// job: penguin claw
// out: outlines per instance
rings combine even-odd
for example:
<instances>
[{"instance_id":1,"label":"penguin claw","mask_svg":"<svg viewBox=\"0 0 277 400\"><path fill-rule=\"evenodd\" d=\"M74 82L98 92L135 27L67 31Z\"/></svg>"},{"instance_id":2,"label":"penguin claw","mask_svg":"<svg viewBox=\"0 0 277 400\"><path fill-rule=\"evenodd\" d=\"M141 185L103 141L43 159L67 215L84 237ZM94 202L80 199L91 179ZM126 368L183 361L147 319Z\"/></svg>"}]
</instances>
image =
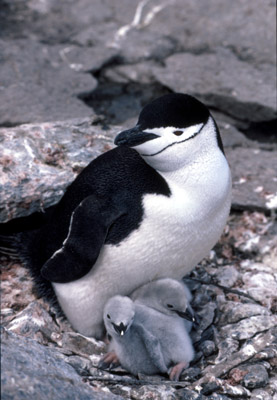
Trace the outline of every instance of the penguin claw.
<instances>
[{"instance_id":1,"label":"penguin claw","mask_svg":"<svg viewBox=\"0 0 277 400\"><path fill-rule=\"evenodd\" d=\"M170 380L175 381L179 381L179 379L184 369L188 367L188 363L184 362L180 362L174 366L169 370L169 376Z\"/></svg>"},{"instance_id":2,"label":"penguin claw","mask_svg":"<svg viewBox=\"0 0 277 400\"><path fill-rule=\"evenodd\" d=\"M117 355L116 356L115 352L109 352L99 361L98 368L106 370L109 370L115 368L120 365Z\"/></svg>"}]
</instances>

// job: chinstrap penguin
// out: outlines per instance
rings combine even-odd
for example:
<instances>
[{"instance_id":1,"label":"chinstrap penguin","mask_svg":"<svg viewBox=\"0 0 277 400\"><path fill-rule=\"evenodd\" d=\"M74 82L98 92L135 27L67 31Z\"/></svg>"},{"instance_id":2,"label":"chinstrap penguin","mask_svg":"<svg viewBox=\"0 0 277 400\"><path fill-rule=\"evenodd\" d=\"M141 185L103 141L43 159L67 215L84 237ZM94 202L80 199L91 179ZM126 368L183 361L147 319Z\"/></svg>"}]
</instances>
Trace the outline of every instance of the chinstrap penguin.
<instances>
[{"instance_id":1,"label":"chinstrap penguin","mask_svg":"<svg viewBox=\"0 0 277 400\"><path fill-rule=\"evenodd\" d=\"M195 314L190 304L192 297L190 290L183 282L170 278L163 278L148 283L137 289L129 296L135 303L139 303L152 308L164 314L177 318L183 318L187 331L190 332L193 324L197 323Z\"/></svg>"},{"instance_id":2,"label":"chinstrap penguin","mask_svg":"<svg viewBox=\"0 0 277 400\"><path fill-rule=\"evenodd\" d=\"M160 278L168 277L180 279L195 267L216 243L222 232L229 214L231 194L231 177L216 124L208 109L200 102L189 95L172 93L159 98L144 107L134 128L119 133L115 139L117 147L99 156L84 169L67 189L61 200L46 216L46 221L40 229L24 233L18 237L19 251L29 267L41 294L50 299L56 297L65 315L77 331L88 336L102 337L104 330L102 318L104 305L108 299L116 294L127 295L147 282Z\"/></svg>"},{"instance_id":3,"label":"chinstrap penguin","mask_svg":"<svg viewBox=\"0 0 277 400\"><path fill-rule=\"evenodd\" d=\"M158 373L168 374L171 380L179 380L180 375L184 368L188 367L189 363L194 358L194 350L189 336L181 320L177 318L162 313L152 308L139 303L134 303L129 297L119 296L114 296L107 303L104 309L104 321L107 332L111 337L110 349L112 352L107 355L100 364L100 368L104 366L110 358L110 354L115 354L123 367L134 375L141 373L150 375Z\"/></svg>"}]
</instances>

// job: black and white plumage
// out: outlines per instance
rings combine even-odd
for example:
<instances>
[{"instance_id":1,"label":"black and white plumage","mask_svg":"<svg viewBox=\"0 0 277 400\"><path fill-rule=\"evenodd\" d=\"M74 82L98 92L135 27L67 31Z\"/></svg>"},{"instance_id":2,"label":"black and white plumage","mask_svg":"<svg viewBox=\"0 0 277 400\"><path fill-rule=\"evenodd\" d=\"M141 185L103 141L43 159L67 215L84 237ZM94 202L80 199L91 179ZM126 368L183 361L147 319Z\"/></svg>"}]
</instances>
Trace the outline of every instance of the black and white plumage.
<instances>
[{"instance_id":1,"label":"black and white plumage","mask_svg":"<svg viewBox=\"0 0 277 400\"><path fill-rule=\"evenodd\" d=\"M21 235L19 247L42 293L50 298L54 296L52 287L63 311L75 329L85 335L100 337L103 333L102 313L106 301L115 294L128 295L143 284L158 278L168 277L180 279L202 259L216 243L225 225L230 210L231 186L230 171L225 157L216 123L206 107L194 98L183 94L170 94L161 97L144 107L135 128L120 133L115 140L117 147L93 160L67 189L62 199L47 216L45 224L41 229Z\"/></svg>"},{"instance_id":2,"label":"black and white plumage","mask_svg":"<svg viewBox=\"0 0 277 400\"><path fill-rule=\"evenodd\" d=\"M113 296L107 303L104 309L104 320L107 332L111 337L110 350L114 351L121 365L130 372L135 375L141 373L150 375L158 373L167 373L171 379L178 380L183 369L187 367L194 356L194 350L189 336L183 323L180 318L176 318L171 315L167 315L142 304L133 302L129 297L123 296Z\"/></svg>"},{"instance_id":3,"label":"black and white plumage","mask_svg":"<svg viewBox=\"0 0 277 400\"><path fill-rule=\"evenodd\" d=\"M154 309L166 315L177 318L182 318L187 331L190 332L193 323L197 321L193 310L190 304L192 297L191 293L187 286L181 281L170 278L163 278L147 283L133 292L129 297L136 303L138 303Z\"/></svg>"}]
</instances>

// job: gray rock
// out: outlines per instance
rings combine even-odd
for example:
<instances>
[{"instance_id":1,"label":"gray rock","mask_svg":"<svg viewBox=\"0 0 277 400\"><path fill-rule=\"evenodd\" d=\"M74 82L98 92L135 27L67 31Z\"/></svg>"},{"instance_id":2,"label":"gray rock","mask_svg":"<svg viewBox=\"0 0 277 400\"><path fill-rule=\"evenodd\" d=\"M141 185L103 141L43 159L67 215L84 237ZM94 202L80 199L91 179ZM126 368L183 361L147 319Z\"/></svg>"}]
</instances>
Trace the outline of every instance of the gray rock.
<instances>
[{"instance_id":1,"label":"gray rock","mask_svg":"<svg viewBox=\"0 0 277 400\"><path fill-rule=\"evenodd\" d=\"M106 350L106 346L104 343L93 338L86 337L78 333L74 332L64 332L62 339L62 347L67 350L77 355L89 358L89 356L103 354Z\"/></svg>"},{"instance_id":2,"label":"gray rock","mask_svg":"<svg viewBox=\"0 0 277 400\"><path fill-rule=\"evenodd\" d=\"M272 120L276 118L276 99L274 95L274 89L276 85L275 71L274 67L260 66L259 69L238 59L232 52L224 49L219 49L213 54L204 54L196 55L189 53L174 54L166 59L165 68L157 68L154 73L157 80L164 85L175 91L187 92L197 97L206 103L209 107L214 107L236 118L254 122ZM259 90L257 91L253 82L259 82Z\"/></svg>"},{"instance_id":3,"label":"gray rock","mask_svg":"<svg viewBox=\"0 0 277 400\"><path fill-rule=\"evenodd\" d=\"M231 287L235 284L239 276L239 274L235 266L225 266L221 268L220 268L213 276L217 282L218 283L223 286L232 288Z\"/></svg>"},{"instance_id":4,"label":"gray rock","mask_svg":"<svg viewBox=\"0 0 277 400\"><path fill-rule=\"evenodd\" d=\"M249 303L243 303L231 301L222 303L219 307L221 313L219 321L221 325L232 324L249 317L257 315L269 315L268 309L257 304Z\"/></svg>"},{"instance_id":5,"label":"gray rock","mask_svg":"<svg viewBox=\"0 0 277 400\"><path fill-rule=\"evenodd\" d=\"M1 101L0 106L0 124L6 126L31 122L42 122L68 119L74 117L85 117L92 114L92 110L83 103L78 97L79 94L93 90L96 86L97 82L90 74L79 72L74 63L69 61L66 57L68 46L62 45L50 46L30 40L21 39L16 41L0 41L1 67L1 84L4 91L4 97Z\"/></svg>"},{"instance_id":6,"label":"gray rock","mask_svg":"<svg viewBox=\"0 0 277 400\"><path fill-rule=\"evenodd\" d=\"M251 394L250 400L272 400L272 395L267 392L266 390L262 389L256 389L252 391Z\"/></svg>"},{"instance_id":7,"label":"gray rock","mask_svg":"<svg viewBox=\"0 0 277 400\"><path fill-rule=\"evenodd\" d=\"M69 356L65 361L71 365L76 371L79 375L85 376L89 375L89 370L91 365L90 361L84 358L85 357L75 356Z\"/></svg>"},{"instance_id":8,"label":"gray rock","mask_svg":"<svg viewBox=\"0 0 277 400\"><path fill-rule=\"evenodd\" d=\"M268 273L264 271L259 270L259 266L260 265L256 264L257 271L256 273L250 272L245 272L242 277L243 281L245 285L245 288L250 295L256 300L261 302L270 308L275 297L277 292L277 283L272 273Z\"/></svg>"},{"instance_id":9,"label":"gray rock","mask_svg":"<svg viewBox=\"0 0 277 400\"><path fill-rule=\"evenodd\" d=\"M203 352L204 356L208 357L214 353L216 349L215 343L213 341L209 340L205 340L204 343L203 341L199 347L202 352Z\"/></svg>"},{"instance_id":10,"label":"gray rock","mask_svg":"<svg viewBox=\"0 0 277 400\"><path fill-rule=\"evenodd\" d=\"M40 301L32 301L24 310L17 314L15 318L7 325L6 329L21 336L30 337L34 339L39 343L43 344L47 344L49 340L52 341L53 337L52 335L58 332L58 327L54 321L49 314L46 305Z\"/></svg>"},{"instance_id":11,"label":"gray rock","mask_svg":"<svg viewBox=\"0 0 277 400\"><path fill-rule=\"evenodd\" d=\"M256 334L268 330L268 329L277 325L277 315L267 316L269 315L257 315L240 321L234 324L225 325L220 331L220 335L225 338L230 337L236 340L241 340L248 339L254 336Z\"/></svg>"},{"instance_id":12,"label":"gray rock","mask_svg":"<svg viewBox=\"0 0 277 400\"><path fill-rule=\"evenodd\" d=\"M233 187L232 191L233 197L232 203L233 207L241 210L244 209L258 209L263 210L276 209L277 205L273 203L273 202L276 197L276 170L277 166L276 159L276 152L257 149L241 148L239 147L234 149L226 149L226 155L231 168L232 173Z\"/></svg>"},{"instance_id":13,"label":"gray rock","mask_svg":"<svg viewBox=\"0 0 277 400\"><path fill-rule=\"evenodd\" d=\"M229 358L230 354L237 352L238 348L239 348L239 344L238 340L235 340L229 337L225 338L227 339L221 340L223 339L218 340L218 354L215 360L215 364L219 364L223 363Z\"/></svg>"},{"instance_id":14,"label":"gray rock","mask_svg":"<svg viewBox=\"0 0 277 400\"><path fill-rule=\"evenodd\" d=\"M263 365L257 364L252 365L240 366L240 369L247 371L247 373L243 378L242 383L246 388L250 389L254 389L263 387L268 383L269 377L267 371Z\"/></svg>"},{"instance_id":15,"label":"gray rock","mask_svg":"<svg viewBox=\"0 0 277 400\"><path fill-rule=\"evenodd\" d=\"M228 395L233 398L237 398L240 399L245 398L249 398L250 394L249 390L240 385L236 385L236 386L231 385L227 382L226 381L221 379L215 378L214 383L218 385L219 389L220 387L219 392Z\"/></svg>"},{"instance_id":16,"label":"gray rock","mask_svg":"<svg viewBox=\"0 0 277 400\"><path fill-rule=\"evenodd\" d=\"M93 125L95 119L86 118L60 122L24 125L13 128L0 128L0 134L2 138L0 145L0 152L2 156L0 163L0 190L1 194L0 209L0 221L5 222L13 218L29 215L34 212L42 210L56 203L61 197L65 189L82 169L95 157L112 147L112 139L119 129L114 127L105 132L98 126Z\"/></svg>"},{"instance_id":17,"label":"gray rock","mask_svg":"<svg viewBox=\"0 0 277 400\"><path fill-rule=\"evenodd\" d=\"M181 389L177 391L177 398L181 400L206 400L207 398L207 397L194 391L184 388L186 389Z\"/></svg>"},{"instance_id":18,"label":"gray rock","mask_svg":"<svg viewBox=\"0 0 277 400\"><path fill-rule=\"evenodd\" d=\"M57 351L38 344L36 341L26 338L4 331L2 334L2 342L1 349L2 353L1 396L2 400L23 399L35 399L47 400L51 399L64 400L73 400L77 398L81 400L88 400L97 399L99 400L118 399L119 397L106 393L96 392L88 385L82 382L81 378L70 365L64 362L63 358Z\"/></svg>"},{"instance_id":19,"label":"gray rock","mask_svg":"<svg viewBox=\"0 0 277 400\"><path fill-rule=\"evenodd\" d=\"M223 376L232 369L241 364L247 361L252 358L255 354L259 353L263 348L269 345L275 341L276 329L277 328L273 328L264 333L257 334L254 338L245 342L239 350L230 354L228 358L221 362L214 365L209 365L202 370L202 377L193 384L193 387L200 387L204 384L210 382L210 380L219 377Z\"/></svg>"}]
</instances>

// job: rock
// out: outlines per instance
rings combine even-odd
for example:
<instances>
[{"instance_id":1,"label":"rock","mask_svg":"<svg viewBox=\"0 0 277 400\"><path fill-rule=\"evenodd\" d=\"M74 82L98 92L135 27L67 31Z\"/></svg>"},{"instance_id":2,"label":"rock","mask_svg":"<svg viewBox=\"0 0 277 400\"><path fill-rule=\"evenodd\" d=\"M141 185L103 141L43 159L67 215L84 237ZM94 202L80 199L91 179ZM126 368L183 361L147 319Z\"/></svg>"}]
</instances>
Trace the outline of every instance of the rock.
<instances>
[{"instance_id":1,"label":"rock","mask_svg":"<svg viewBox=\"0 0 277 400\"><path fill-rule=\"evenodd\" d=\"M83 103L78 97L78 95L92 90L96 87L97 83L93 77L86 73L82 73L77 71L74 63L70 63L65 56L68 47L64 45L48 46L29 39L22 39L10 41L0 41L0 50L2 58L1 73L1 83L5 91L5 101L1 101L0 108L0 124L5 126L33 122L42 122L69 119L73 117L86 117L92 114L92 110Z\"/></svg>"},{"instance_id":2,"label":"rock","mask_svg":"<svg viewBox=\"0 0 277 400\"><path fill-rule=\"evenodd\" d=\"M234 324L226 325L220 330L220 335L225 338L230 337L236 340L241 340L248 339L252 337L256 334L260 332L268 330L268 329L277 325L277 315L273 316L265 315L260 315L256 316L253 316L249 318L245 319Z\"/></svg>"},{"instance_id":3,"label":"rock","mask_svg":"<svg viewBox=\"0 0 277 400\"><path fill-rule=\"evenodd\" d=\"M33 288L33 284L30 276L27 270L21 265L17 263L13 262L5 262L1 260L1 307L2 308L1 316L3 319L3 326L10 322L15 316L15 314L21 311L27 307L30 303L36 300L36 297L32 290ZM3 310L6 309L6 314Z\"/></svg>"},{"instance_id":4,"label":"rock","mask_svg":"<svg viewBox=\"0 0 277 400\"><path fill-rule=\"evenodd\" d=\"M238 340L235 340L229 337L225 338L227 339L221 340L223 339L218 340L218 354L214 362L217 364L223 363L229 358L230 354L237 352L238 348L239 348L239 344Z\"/></svg>"},{"instance_id":5,"label":"rock","mask_svg":"<svg viewBox=\"0 0 277 400\"><path fill-rule=\"evenodd\" d=\"M89 356L94 355L98 355L103 354L106 350L106 346L104 343L93 338L86 337L78 333L74 332L64 332L62 339L62 347L67 350L75 354L85 357L89 358Z\"/></svg>"},{"instance_id":6,"label":"rock","mask_svg":"<svg viewBox=\"0 0 277 400\"><path fill-rule=\"evenodd\" d=\"M213 274L213 276L217 282L218 283L223 286L230 287L231 287L234 285L238 278L239 274L237 270L234 266L225 266L221 268L220 268L214 276Z\"/></svg>"},{"instance_id":7,"label":"rock","mask_svg":"<svg viewBox=\"0 0 277 400\"><path fill-rule=\"evenodd\" d=\"M243 370L247 371L247 374L243 377L242 382L245 387L249 389L254 389L263 387L267 384L269 379L268 374L264 366L259 364L253 364L255 365L250 365L240 366L240 369Z\"/></svg>"},{"instance_id":8,"label":"rock","mask_svg":"<svg viewBox=\"0 0 277 400\"><path fill-rule=\"evenodd\" d=\"M270 394L266 391L262 389L256 389L252 391L251 394L250 400L272 400L272 395Z\"/></svg>"},{"instance_id":9,"label":"rock","mask_svg":"<svg viewBox=\"0 0 277 400\"><path fill-rule=\"evenodd\" d=\"M207 397L207 400L228 400L231 398L224 395L222 395L218 393L215 393Z\"/></svg>"},{"instance_id":10,"label":"rock","mask_svg":"<svg viewBox=\"0 0 277 400\"><path fill-rule=\"evenodd\" d=\"M269 315L269 311L268 309L257 304L236 302L232 301L228 301L221 304L219 308L221 312L220 317L220 321L219 321L221 325L232 324L238 322L243 319L253 316L262 315Z\"/></svg>"},{"instance_id":11,"label":"rock","mask_svg":"<svg viewBox=\"0 0 277 400\"><path fill-rule=\"evenodd\" d=\"M82 382L81 377L77 374L73 368L64 361L62 356L56 351L41 345L34 340L16 335L5 330L2 334L2 343L1 348L2 352L1 397L4 400L15 399L36 399L47 400L52 399L63 400L65 399L72 400L77 398L81 400L90 400L95 399L99 400L120 399L118 397L108 393L96 391L88 385Z\"/></svg>"},{"instance_id":12,"label":"rock","mask_svg":"<svg viewBox=\"0 0 277 400\"><path fill-rule=\"evenodd\" d=\"M270 308L273 300L277 293L277 283L272 274L264 272L259 272L255 273L251 272L245 272L242 278L245 285L245 288L250 295L255 299Z\"/></svg>"},{"instance_id":13,"label":"rock","mask_svg":"<svg viewBox=\"0 0 277 400\"><path fill-rule=\"evenodd\" d=\"M34 212L43 210L59 201L65 189L82 169L95 157L112 147L112 141L119 129L114 127L105 132L98 126L94 126L94 119L87 118L60 122L24 125L13 128L0 128L0 134L3 138L0 144L0 152L3 156L0 162L1 177L0 182L1 199L0 206L0 221L5 222L13 218L29 215Z\"/></svg>"},{"instance_id":14,"label":"rock","mask_svg":"<svg viewBox=\"0 0 277 400\"><path fill-rule=\"evenodd\" d=\"M216 349L215 343L213 341L209 340L205 340L204 343L203 341L199 347L202 352L203 352L204 356L208 357L214 353Z\"/></svg>"},{"instance_id":15,"label":"rock","mask_svg":"<svg viewBox=\"0 0 277 400\"><path fill-rule=\"evenodd\" d=\"M221 393L226 394L232 397L232 398L236 398L241 399L246 397L247 399L250 395L250 391L246 389L240 385L233 386L224 380L216 378L214 381L218 386L220 388L219 391Z\"/></svg>"},{"instance_id":16,"label":"rock","mask_svg":"<svg viewBox=\"0 0 277 400\"><path fill-rule=\"evenodd\" d=\"M204 385L203 384L203 388L201 392L201 393L205 395L208 395L219 390L221 386L216 382L214 381L212 381L208 383Z\"/></svg>"},{"instance_id":17,"label":"rock","mask_svg":"<svg viewBox=\"0 0 277 400\"><path fill-rule=\"evenodd\" d=\"M150 398L156 400L161 399L165 399L174 400L177 398L175 397L173 388L160 384L161 385L156 386L146 385L148 386L135 387L130 390L130 396L129 398L136 400L146 400Z\"/></svg>"},{"instance_id":18,"label":"rock","mask_svg":"<svg viewBox=\"0 0 277 400\"><path fill-rule=\"evenodd\" d=\"M85 376L89 375L89 370L91 365L90 361L82 357L78 356L69 356L68 358L67 356L66 362L70 364L76 371L79 375Z\"/></svg>"},{"instance_id":19,"label":"rock","mask_svg":"<svg viewBox=\"0 0 277 400\"><path fill-rule=\"evenodd\" d=\"M188 389L184 388L186 389L181 389L177 391L177 399L184 400L205 400L207 399L205 395L204 397L203 395L189 389Z\"/></svg>"},{"instance_id":20,"label":"rock","mask_svg":"<svg viewBox=\"0 0 277 400\"><path fill-rule=\"evenodd\" d=\"M155 77L160 83L174 91L186 92L197 97L211 107L216 108L238 119L242 119L253 122L272 120L276 118L276 100L274 95L275 81L275 76L274 67L264 66L257 68L238 59L230 50L224 49L219 49L209 54L199 54L183 53L175 54L167 58L165 62L165 68L157 68L154 73ZM259 83L259 92L253 84L253 80Z\"/></svg>"},{"instance_id":21,"label":"rock","mask_svg":"<svg viewBox=\"0 0 277 400\"><path fill-rule=\"evenodd\" d=\"M193 383L193 388L201 388L203 384L208 383L212 379L223 376L232 369L241 364L247 361L252 358L255 354L259 353L263 348L269 345L275 341L276 327L269 330L265 333L258 334L253 338L245 342L238 351L232 353L222 362L218 363L214 365L209 365L202 370L202 378Z\"/></svg>"},{"instance_id":22,"label":"rock","mask_svg":"<svg viewBox=\"0 0 277 400\"><path fill-rule=\"evenodd\" d=\"M273 200L276 196L276 152L258 149L242 148L239 147L234 149L226 149L226 155L231 167L233 186L232 192L233 196L232 205L235 209L244 210L242 209L263 210L273 210L277 208ZM257 240L256 235L248 239ZM251 241L247 246L251 246Z\"/></svg>"},{"instance_id":23,"label":"rock","mask_svg":"<svg viewBox=\"0 0 277 400\"><path fill-rule=\"evenodd\" d=\"M17 314L15 318L7 325L7 330L15 333L21 336L31 337L41 344L47 344L49 340L52 341L52 334L58 331L58 327L53 320L49 314L47 309L47 305L40 301L32 301L24 310Z\"/></svg>"}]
</instances>

